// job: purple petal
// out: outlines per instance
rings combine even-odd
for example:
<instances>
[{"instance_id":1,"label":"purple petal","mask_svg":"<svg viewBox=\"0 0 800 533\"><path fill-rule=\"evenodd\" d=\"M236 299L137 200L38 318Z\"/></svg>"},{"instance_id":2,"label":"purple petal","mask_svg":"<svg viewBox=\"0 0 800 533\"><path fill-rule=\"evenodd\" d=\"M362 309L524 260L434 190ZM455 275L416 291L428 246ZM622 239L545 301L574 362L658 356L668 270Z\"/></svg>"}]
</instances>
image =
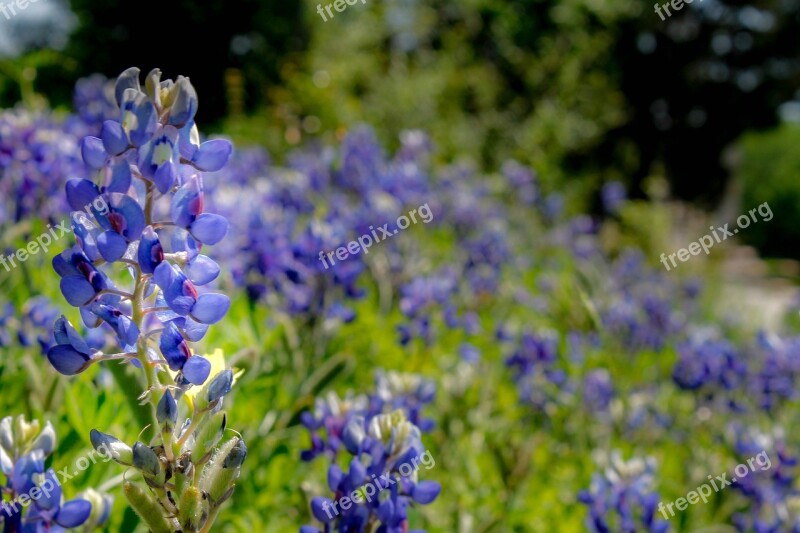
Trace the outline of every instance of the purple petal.
<instances>
[{"instance_id":1,"label":"purple petal","mask_svg":"<svg viewBox=\"0 0 800 533\"><path fill-rule=\"evenodd\" d=\"M84 371L91 363L91 359L88 355L78 352L72 345L58 345L48 349L47 357L54 368L60 373L66 375L75 375Z\"/></svg>"},{"instance_id":2,"label":"purple petal","mask_svg":"<svg viewBox=\"0 0 800 533\"><path fill-rule=\"evenodd\" d=\"M385 499L379 506L377 512L378 517L381 522L386 523L390 521L394 515L394 505L391 499Z\"/></svg>"},{"instance_id":3,"label":"purple petal","mask_svg":"<svg viewBox=\"0 0 800 533\"><path fill-rule=\"evenodd\" d=\"M63 294L68 303L73 306L78 307L85 305L93 299L96 293L95 289L89 281L84 277L80 275L70 275L61 279L60 283L60 287Z\"/></svg>"},{"instance_id":4,"label":"purple petal","mask_svg":"<svg viewBox=\"0 0 800 533\"><path fill-rule=\"evenodd\" d=\"M91 311L98 316L112 328L123 346L136 344L140 333L138 328L131 318L110 305L96 303L91 307Z\"/></svg>"},{"instance_id":5,"label":"purple petal","mask_svg":"<svg viewBox=\"0 0 800 533\"><path fill-rule=\"evenodd\" d=\"M185 271L188 277L195 285L200 286L206 285L218 277L220 270L218 264L208 257L204 255L198 255L195 259L189 262L186 267Z\"/></svg>"},{"instance_id":6,"label":"purple petal","mask_svg":"<svg viewBox=\"0 0 800 533\"><path fill-rule=\"evenodd\" d=\"M194 286L178 268L165 261L155 269L154 278L156 282L162 290L163 297L168 306L176 313L182 316L187 315L192 309L197 299L197 292Z\"/></svg>"},{"instance_id":7,"label":"purple petal","mask_svg":"<svg viewBox=\"0 0 800 533\"><path fill-rule=\"evenodd\" d=\"M199 296L191 311L192 318L204 324L214 324L223 318L227 312L231 303L229 297L223 294L213 293L207 293Z\"/></svg>"},{"instance_id":8,"label":"purple petal","mask_svg":"<svg viewBox=\"0 0 800 533\"><path fill-rule=\"evenodd\" d=\"M106 231L98 236L97 241L97 247L102 257L109 262L115 262L124 256L128 246L127 241L119 234L113 231Z\"/></svg>"},{"instance_id":9,"label":"purple petal","mask_svg":"<svg viewBox=\"0 0 800 533\"><path fill-rule=\"evenodd\" d=\"M214 139L202 143L192 158L192 161L197 168L204 171L211 172L217 171L223 168L228 161L231 155L233 147L229 140L221 139Z\"/></svg>"},{"instance_id":10,"label":"purple petal","mask_svg":"<svg viewBox=\"0 0 800 533\"><path fill-rule=\"evenodd\" d=\"M220 215L205 213L199 216L191 225L189 229L190 233L200 242L204 244L213 245L217 243L223 239L227 233L228 229L228 222L226 218Z\"/></svg>"},{"instance_id":11,"label":"purple petal","mask_svg":"<svg viewBox=\"0 0 800 533\"><path fill-rule=\"evenodd\" d=\"M88 136L81 141L81 154L84 161L91 169L98 170L103 168L108 155L103 146L102 140L96 137Z\"/></svg>"},{"instance_id":12,"label":"purple petal","mask_svg":"<svg viewBox=\"0 0 800 533\"><path fill-rule=\"evenodd\" d=\"M191 356L191 351L188 344L181 333L173 322L170 322L165 325L165 330L161 333L160 344L160 349L170 368L174 371L180 370Z\"/></svg>"},{"instance_id":13,"label":"purple petal","mask_svg":"<svg viewBox=\"0 0 800 533\"><path fill-rule=\"evenodd\" d=\"M23 456L16 462L12 476L11 482L11 486L17 494L27 493L35 486L33 479L33 474L40 474L44 472L44 462L43 457L39 454L30 453Z\"/></svg>"},{"instance_id":14,"label":"purple petal","mask_svg":"<svg viewBox=\"0 0 800 533\"><path fill-rule=\"evenodd\" d=\"M157 112L152 102L148 100L145 94L136 92L132 89L127 89L123 94L122 115L122 126L128 133L131 144L138 148L151 140L157 128Z\"/></svg>"},{"instance_id":15,"label":"purple petal","mask_svg":"<svg viewBox=\"0 0 800 533\"><path fill-rule=\"evenodd\" d=\"M176 81L173 89L176 93L175 99L171 107L169 120L169 124L180 128L193 119L197 111L198 105L198 97L196 92L189 79L179 75Z\"/></svg>"},{"instance_id":16,"label":"purple petal","mask_svg":"<svg viewBox=\"0 0 800 533\"><path fill-rule=\"evenodd\" d=\"M74 178L67 181L65 189L68 202L71 208L75 211L84 211L100 194L100 190L92 181L84 179Z\"/></svg>"},{"instance_id":17,"label":"purple petal","mask_svg":"<svg viewBox=\"0 0 800 533\"><path fill-rule=\"evenodd\" d=\"M438 496L441 490L441 486L438 482L430 481L423 481L418 483L417 483L412 492L412 497L417 503L424 504L428 504L434 501Z\"/></svg>"},{"instance_id":18,"label":"purple petal","mask_svg":"<svg viewBox=\"0 0 800 533\"><path fill-rule=\"evenodd\" d=\"M336 510L333 506L333 502L327 498L317 496L311 499L311 510L314 517L320 522L327 523L333 521L336 516L335 512Z\"/></svg>"},{"instance_id":19,"label":"purple petal","mask_svg":"<svg viewBox=\"0 0 800 533\"><path fill-rule=\"evenodd\" d=\"M63 315L57 319L54 325L54 337L56 342L60 345L70 345L80 352L89 355L91 350L85 341L66 318Z\"/></svg>"},{"instance_id":20,"label":"purple petal","mask_svg":"<svg viewBox=\"0 0 800 533\"><path fill-rule=\"evenodd\" d=\"M172 161L168 161L159 167L156 171L154 176L154 180L156 187L162 194L166 194L172 187L178 175L176 165Z\"/></svg>"},{"instance_id":21,"label":"purple petal","mask_svg":"<svg viewBox=\"0 0 800 533\"><path fill-rule=\"evenodd\" d=\"M207 359L196 355L189 358L184 365L182 371L185 378L191 383L195 385L202 385L207 379L210 373L211 368L211 364Z\"/></svg>"},{"instance_id":22,"label":"purple petal","mask_svg":"<svg viewBox=\"0 0 800 533\"><path fill-rule=\"evenodd\" d=\"M335 493L338 489L340 484L344 478L344 474L339 466L333 463L328 469L327 477L329 489Z\"/></svg>"},{"instance_id":23,"label":"purple petal","mask_svg":"<svg viewBox=\"0 0 800 533\"><path fill-rule=\"evenodd\" d=\"M192 342L196 342L202 339L206 333L209 327L208 325L197 322L190 317L182 317L180 320L184 321L180 326L187 340Z\"/></svg>"},{"instance_id":24,"label":"purple petal","mask_svg":"<svg viewBox=\"0 0 800 533\"><path fill-rule=\"evenodd\" d=\"M164 259L163 249L157 235L150 225L143 231L138 250L138 261L143 273L152 274Z\"/></svg>"},{"instance_id":25,"label":"purple petal","mask_svg":"<svg viewBox=\"0 0 800 533\"><path fill-rule=\"evenodd\" d=\"M170 216L173 222L178 226L184 228L188 228L203 211L204 204L203 197L202 183L199 177L195 175L182 186L178 190L173 197L170 210Z\"/></svg>"},{"instance_id":26,"label":"purple petal","mask_svg":"<svg viewBox=\"0 0 800 533\"><path fill-rule=\"evenodd\" d=\"M91 262L101 257L97 249L96 240L100 233L98 229L88 218L85 214L81 213L72 216L72 223L73 231L77 243Z\"/></svg>"},{"instance_id":27,"label":"purple petal","mask_svg":"<svg viewBox=\"0 0 800 533\"><path fill-rule=\"evenodd\" d=\"M105 189L108 192L127 193L130 188L132 180L132 175L128 161L124 159L120 159L110 167L110 178L108 185Z\"/></svg>"},{"instance_id":28,"label":"purple petal","mask_svg":"<svg viewBox=\"0 0 800 533\"><path fill-rule=\"evenodd\" d=\"M42 510L47 511L58 508L59 503L60 504L62 492L59 479L57 478L55 470L51 468L45 473L45 479L40 486L46 484L48 479L50 481L49 486L53 488L47 492L43 491L42 490L40 498L36 502L36 507Z\"/></svg>"},{"instance_id":29,"label":"purple petal","mask_svg":"<svg viewBox=\"0 0 800 533\"><path fill-rule=\"evenodd\" d=\"M154 270L154 274L153 278L156 284L164 291L172 284L175 277L175 270L171 264L167 262L161 262Z\"/></svg>"},{"instance_id":30,"label":"purple petal","mask_svg":"<svg viewBox=\"0 0 800 533\"><path fill-rule=\"evenodd\" d=\"M100 132L104 148L109 154L118 155L124 152L129 147L127 135L118 121L106 120L103 124Z\"/></svg>"},{"instance_id":31,"label":"purple petal","mask_svg":"<svg viewBox=\"0 0 800 533\"><path fill-rule=\"evenodd\" d=\"M129 242L139 238L145 226L145 218L144 213L140 205L131 197L121 193L109 193L105 195L107 206L109 211L105 216L93 207L93 212L100 225L106 230L112 230L122 235Z\"/></svg>"},{"instance_id":32,"label":"purple petal","mask_svg":"<svg viewBox=\"0 0 800 533\"><path fill-rule=\"evenodd\" d=\"M124 92L125 94L126 89L134 89L137 93L141 90L140 87L139 77L140 71L137 67L130 67L121 73L117 78L115 84L115 98L118 106L122 107Z\"/></svg>"},{"instance_id":33,"label":"purple petal","mask_svg":"<svg viewBox=\"0 0 800 533\"><path fill-rule=\"evenodd\" d=\"M75 528L85 523L91 514L92 506L89 501L82 499L75 499L67 502L60 508L54 519L57 524L65 528Z\"/></svg>"}]
</instances>

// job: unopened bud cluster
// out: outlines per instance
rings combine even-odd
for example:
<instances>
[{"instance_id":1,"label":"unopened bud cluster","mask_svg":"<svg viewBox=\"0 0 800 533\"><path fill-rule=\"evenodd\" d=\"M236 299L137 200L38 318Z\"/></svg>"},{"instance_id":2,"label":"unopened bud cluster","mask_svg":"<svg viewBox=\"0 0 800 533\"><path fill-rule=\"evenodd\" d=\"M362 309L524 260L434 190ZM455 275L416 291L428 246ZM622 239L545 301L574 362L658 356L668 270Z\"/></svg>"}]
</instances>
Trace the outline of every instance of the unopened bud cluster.
<instances>
[{"instance_id":1,"label":"unopened bud cluster","mask_svg":"<svg viewBox=\"0 0 800 533\"><path fill-rule=\"evenodd\" d=\"M209 519L232 494L247 452L244 440L236 436L220 444L226 427L226 413L221 409L224 396L230 392L233 384L233 373L229 368L218 373L193 395L190 403L194 409L193 416L181 418L181 409L178 403L184 393L181 389L164 391L157 405L157 417L161 431L161 438L149 445L138 441L131 446L112 436L93 429L91 433L92 445L123 466L132 467L141 473L145 486L128 481L124 486L124 492L132 507L152 531L178 531L191 532L207 530Z\"/></svg>"}]
</instances>

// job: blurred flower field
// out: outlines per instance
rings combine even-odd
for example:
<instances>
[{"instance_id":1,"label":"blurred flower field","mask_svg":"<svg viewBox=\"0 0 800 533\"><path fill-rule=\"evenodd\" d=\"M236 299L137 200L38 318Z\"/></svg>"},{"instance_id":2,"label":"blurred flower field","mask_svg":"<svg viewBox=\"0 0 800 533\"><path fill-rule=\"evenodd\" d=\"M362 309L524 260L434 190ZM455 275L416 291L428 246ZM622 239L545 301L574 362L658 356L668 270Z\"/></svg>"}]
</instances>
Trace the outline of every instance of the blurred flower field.
<instances>
[{"instance_id":1,"label":"blurred flower field","mask_svg":"<svg viewBox=\"0 0 800 533\"><path fill-rule=\"evenodd\" d=\"M629 200L621 183L609 182L598 195L599 212L586 213L532 169L511 159L487 173L462 163L442 164L426 131L403 131L390 152L368 125L349 128L336 144L307 143L278 163L264 149L205 134L194 120L204 87L131 69L114 81L98 74L77 83L72 113L21 105L0 113L0 253L18 260L0 271L0 458L5 506L0 509L3 531L276 531L405 532L409 531L800 532L796 422L800 357L796 303L782 310L786 317L774 331L760 330L749 306L723 308L725 250L668 273L657 262L679 221L673 206L661 200ZM335 249L423 204L434 217L327 268L319 253ZM659 510L720 473L729 471L761 451L771 464L673 515ZM66 220L72 230L35 254L28 244ZM59 489L13 510L11 504L50 481ZM94 449L103 459L78 467ZM425 454L408 475L401 467ZM365 486L379 486L369 502Z\"/></svg>"}]
</instances>

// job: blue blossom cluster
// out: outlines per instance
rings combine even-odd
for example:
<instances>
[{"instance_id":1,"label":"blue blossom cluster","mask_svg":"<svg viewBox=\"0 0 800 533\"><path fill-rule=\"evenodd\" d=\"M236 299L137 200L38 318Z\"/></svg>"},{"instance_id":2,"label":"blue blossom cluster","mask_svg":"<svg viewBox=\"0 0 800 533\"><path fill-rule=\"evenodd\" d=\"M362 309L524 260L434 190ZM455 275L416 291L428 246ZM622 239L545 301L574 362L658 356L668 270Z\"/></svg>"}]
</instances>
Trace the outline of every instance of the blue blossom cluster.
<instances>
[{"instance_id":1,"label":"blue blossom cluster","mask_svg":"<svg viewBox=\"0 0 800 533\"><path fill-rule=\"evenodd\" d=\"M542 410L546 408L548 404L559 403L563 390L573 388L568 382L568 376L559 366L559 338L553 333L536 334L531 332L524 332L514 346L512 354L506 359L506 364L512 371L518 388L521 401Z\"/></svg>"},{"instance_id":2,"label":"blue blossom cluster","mask_svg":"<svg viewBox=\"0 0 800 533\"><path fill-rule=\"evenodd\" d=\"M753 457L760 453L768 456L769 462L760 469L756 469L745 476L737 476L737 482L730 487L742 494L750 504L747 513L737 513L733 518L733 524L741 533L753 531L759 533L783 531L800 531L800 492L794 484L798 474L798 454L787 445L785 437L778 432L771 434L765 434L735 423L730 428L735 437L733 451L737 457Z\"/></svg>"},{"instance_id":3,"label":"blue blossom cluster","mask_svg":"<svg viewBox=\"0 0 800 533\"><path fill-rule=\"evenodd\" d=\"M263 301L291 316L310 321L313 317L342 318L349 322L353 317L352 311L345 309L347 300L360 298L364 292L355 284L365 268L359 257L353 258L327 273L318 258L319 251L334 248L351 239L347 223L352 205L342 196L334 196L327 212L323 213L320 202L313 202L329 193L323 188L330 178L329 169L321 165L327 154L293 158L292 167L284 170L271 167L269 157L262 151L253 149L237 155L227 169L215 174L213 204L230 219L235 229L222 246L223 253L232 258L233 281L245 288L252 301Z\"/></svg>"},{"instance_id":4,"label":"blue blossom cluster","mask_svg":"<svg viewBox=\"0 0 800 533\"><path fill-rule=\"evenodd\" d=\"M797 399L800 392L800 337L783 337L772 334L768 334L762 331L758 333L754 348L746 354L747 359L754 362L758 365L751 371L752 377L747 381L750 396L757 407L769 413L776 411L780 407L789 404Z\"/></svg>"},{"instance_id":5,"label":"blue blossom cluster","mask_svg":"<svg viewBox=\"0 0 800 533\"><path fill-rule=\"evenodd\" d=\"M314 517L324 524L322 529L306 525L300 529L301 533L326 533L337 531L341 533L379 531L390 533L404 533L409 531L408 508L414 504L426 505L434 501L442 490L438 482L430 481L419 481L417 472L403 467L412 464L425 453L419 428L407 420L404 410L397 410L390 413L374 416L369 421L363 416L357 415L350 418L342 432L342 445L352 457L346 472L334 462L328 469L328 487L334 494L333 499L317 496L311 500L311 510ZM356 495L356 505L350 506L347 499L348 495Z\"/></svg>"},{"instance_id":6,"label":"blue blossom cluster","mask_svg":"<svg viewBox=\"0 0 800 533\"><path fill-rule=\"evenodd\" d=\"M0 347L6 347L17 345L24 347L38 346L44 355L53 344L53 336L52 325L59 313L57 308L46 297L33 297L25 303L21 313L18 313L13 304L7 302L0 309Z\"/></svg>"},{"instance_id":7,"label":"blue blossom cluster","mask_svg":"<svg viewBox=\"0 0 800 533\"><path fill-rule=\"evenodd\" d=\"M593 533L608 533L612 532L631 533L643 532L654 533L663 533L670 530L669 522L657 518L656 509L660 500L658 493L653 491L655 466L652 460L633 459L625 462L618 453L613 453L607 468L601 473L594 473L589 490L582 490L578 497L580 502L588 506L589 512L586 521L586 528Z\"/></svg>"},{"instance_id":8,"label":"blue blossom cluster","mask_svg":"<svg viewBox=\"0 0 800 533\"><path fill-rule=\"evenodd\" d=\"M313 411L306 411L301 416L302 423L309 430L311 437L311 448L302 452L300 457L305 461L310 461L320 455L325 454L335 460L342 448L345 429L350 421L357 417L362 419L368 424L378 415L400 410L408 421L423 432L432 431L435 422L424 417L422 411L424 407L433 401L436 391L436 385L432 380L415 374L377 371L375 379L375 390L369 395L356 395L349 391L344 398L331 391L324 397L316 399Z\"/></svg>"},{"instance_id":9,"label":"blue blossom cluster","mask_svg":"<svg viewBox=\"0 0 800 533\"><path fill-rule=\"evenodd\" d=\"M52 423L46 422L43 428L37 420L29 422L21 415L15 418L9 416L0 420L0 470L7 481L0 492L0 522L5 533L53 533L81 527L86 530L103 527L109 516L111 505L110 497L91 491L86 497L63 501L61 482L53 468L45 469L45 460L52 455L56 445L56 436Z\"/></svg>"},{"instance_id":10,"label":"blue blossom cluster","mask_svg":"<svg viewBox=\"0 0 800 533\"><path fill-rule=\"evenodd\" d=\"M678 386L687 390L698 390L702 396L711 399L717 390L730 390L740 388L747 377L747 367L741 355L731 343L725 340L720 340L698 334L693 336L688 340L679 344L677 348L679 356L673 371L673 378Z\"/></svg>"},{"instance_id":11,"label":"blue blossom cluster","mask_svg":"<svg viewBox=\"0 0 800 533\"><path fill-rule=\"evenodd\" d=\"M91 329L103 323L114 331L122 352L108 356L91 349L64 316L55 323L56 344L48 353L49 360L59 372L70 375L82 372L95 361L107 358L139 358L139 364L162 365L179 374L178 383L200 385L207 379L211 366L204 357L193 355L188 343L202 339L209 325L222 320L231 302L226 294L200 293L197 289L214 281L221 271L214 261L202 253L202 246L219 243L227 232L227 222L222 216L204 212L203 170L219 170L227 161L233 148L227 140L211 140L200 144L193 119L197 109L197 95L186 77L161 82L157 69L148 75L145 90L140 87L138 68L125 71L117 80L115 94L121 111L118 120L104 121L100 137L86 136L81 143L81 155L94 180L74 178L66 182L66 197L73 211L72 224L77 244L55 258L52 265L61 278L61 290L69 304L79 308L84 324ZM119 288L110 274L115 262L133 279L132 288ZM104 213L95 207L98 197L108 206ZM91 206L93 217L81 214L85 206Z\"/></svg>"},{"instance_id":12,"label":"blue blossom cluster","mask_svg":"<svg viewBox=\"0 0 800 533\"><path fill-rule=\"evenodd\" d=\"M139 68L129 68L118 77L112 90L118 109L116 118L103 121L98 136L88 135L80 142L80 154L91 179L75 178L66 181L66 195L77 244L54 258L53 266L60 279L60 290L69 304L78 309L84 325L92 329L102 326L113 333L120 351L108 354L92 346L63 315L54 322L54 344L46 354L53 367L64 375L80 374L96 362L114 359L132 362L142 370L148 387L139 399L149 403L157 435L149 442L136 442L132 447L112 436L93 429L90 440L97 449L109 450L115 462L137 469L147 483L147 490L129 481L122 485L127 499L142 520L154 531L209 531L221 505L230 498L248 450L239 436L221 443L227 419L221 408L224 397L230 393L236 377L220 353L208 358L193 352L190 344L204 338L209 326L222 320L231 305L226 294L199 290L212 284L220 274L220 266L204 253L204 246L217 244L225 238L229 227L226 218L206 211L203 173L220 171L232 154L232 144L224 139L201 141L194 119L198 106L197 93L187 77L161 81L161 71L152 69L141 86ZM92 84L82 88L91 92Z\"/></svg>"},{"instance_id":13,"label":"blue blossom cluster","mask_svg":"<svg viewBox=\"0 0 800 533\"><path fill-rule=\"evenodd\" d=\"M38 217L51 223L61 219L68 206L59 190L69 177L85 175L78 144L81 136L86 134L85 126L79 121L62 121L47 113L19 110L4 110L0 115L0 212L0 227L12 225Z\"/></svg>"},{"instance_id":14,"label":"blue blossom cluster","mask_svg":"<svg viewBox=\"0 0 800 533\"><path fill-rule=\"evenodd\" d=\"M691 288L682 290L672 278L654 270L646 265L642 253L638 251L627 251L614 262L611 276L604 285L603 290L607 291L607 298L601 301L600 313L603 326L612 334L616 336L630 349L639 351L646 350L660 351L677 337L685 328L686 322L693 309Z\"/></svg>"},{"instance_id":15,"label":"blue blossom cluster","mask_svg":"<svg viewBox=\"0 0 800 533\"><path fill-rule=\"evenodd\" d=\"M73 95L73 106L78 117L87 127L92 128L97 132L101 130L103 123L107 120L114 120L119 115L119 108L115 100L114 89L114 82L101 74L97 73L87 77L79 79L76 83Z\"/></svg>"}]
</instances>

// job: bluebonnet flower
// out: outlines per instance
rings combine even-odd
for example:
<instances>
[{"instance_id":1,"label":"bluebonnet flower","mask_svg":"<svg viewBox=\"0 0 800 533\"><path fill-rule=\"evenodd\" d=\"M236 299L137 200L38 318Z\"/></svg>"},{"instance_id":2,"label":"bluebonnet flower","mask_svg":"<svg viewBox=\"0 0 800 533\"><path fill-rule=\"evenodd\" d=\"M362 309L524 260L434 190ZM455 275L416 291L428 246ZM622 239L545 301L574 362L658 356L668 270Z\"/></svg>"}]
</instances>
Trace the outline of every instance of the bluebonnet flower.
<instances>
[{"instance_id":1,"label":"bluebonnet flower","mask_svg":"<svg viewBox=\"0 0 800 533\"><path fill-rule=\"evenodd\" d=\"M422 418L422 409L434 399L436 392L436 385L434 381L415 374L393 372L386 372L379 370L376 374L375 392L371 397L371 413L384 413L388 411L402 410L410 422L416 426L423 432L431 431L435 424L433 420Z\"/></svg>"},{"instance_id":2,"label":"bluebonnet flower","mask_svg":"<svg viewBox=\"0 0 800 533\"><path fill-rule=\"evenodd\" d=\"M797 531L800 526L800 491L795 487L798 471L798 455L787 443L782 431L778 427L770 434L763 433L735 422L729 428L731 434L735 435L733 443L733 451L737 457L750 459L752 464L746 476L736 475L736 483L730 487L742 494L750 504L747 513L738 513L733 516L733 524L740 532L751 531L763 532L776 531Z\"/></svg>"},{"instance_id":3,"label":"bluebonnet flower","mask_svg":"<svg viewBox=\"0 0 800 533\"><path fill-rule=\"evenodd\" d=\"M46 113L38 113L21 110L10 110L0 113L0 196L0 226L17 223L35 216L52 224L60 219L67 208L67 203L59 191L68 178L85 174L77 144L82 131L74 128Z\"/></svg>"},{"instance_id":4,"label":"bluebonnet flower","mask_svg":"<svg viewBox=\"0 0 800 533\"><path fill-rule=\"evenodd\" d=\"M534 170L528 168L513 160L509 160L504 163L502 167L502 174L508 181L511 186L513 197L525 205L533 206L539 199L539 189L537 176Z\"/></svg>"},{"instance_id":5,"label":"bluebonnet flower","mask_svg":"<svg viewBox=\"0 0 800 533\"><path fill-rule=\"evenodd\" d=\"M335 463L328 468L328 487L334 494L333 499L322 497L314 497L311 502L311 510L314 517L324 524L323 529L306 526L300 529L301 533L340 532L354 532L383 531L394 533L403 533L409 530L408 517L408 507L414 504L428 505L437 498L441 490L439 483L431 481L420 481L418 477L418 463L427 452L421 442L419 429L407 420L401 409L392 413L377 415L368 422L361 415L351 418L344 431L343 444L352 457L346 472ZM348 505L351 497L354 505Z\"/></svg>"},{"instance_id":6,"label":"bluebonnet flower","mask_svg":"<svg viewBox=\"0 0 800 533\"><path fill-rule=\"evenodd\" d=\"M206 211L203 173L219 171L232 155L232 143L222 139L201 141L194 119L198 106L197 93L187 77L162 81L158 68L149 73L142 88L138 68L129 68L117 78L113 92L119 118L104 121L97 136L85 136L79 150L90 179L74 178L65 184L77 244L52 260L67 303L79 309L82 321L89 328L103 327L112 332L121 351L109 354L89 343L63 315L55 321L54 344L46 355L55 369L65 375L79 374L98 361L117 359L131 361L142 370L148 386L141 398L151 403L156 438L149 444L137 441L132 447L110 435L93 430L90 436L95 449L110 450L115 462L138 469L152 491L126 481L122 487L130 504L151 530L196 531L209 528L220 506L231 496L248 450L239 436L219 445L227 421L221 404L235 382L235 373L225 367L221 352L207 357L194 353L190 344L202 339L210 325L221 321L231 305L228 295L200 290L216 280L221 269L205 252L204 246L220 243L229 231L226 218ZM185 417L178 402L185 398L190 415ZM118 266L127 276L118 276Z\"/></svg>"},{"instance_id":7,"label":"bluebonnet flower","mask_svg":"<svg viewBox=\"0 0 800 533\"><path fill-rule=\"evenodd\" d=\"M710 400L722 393L739 389L746 379L748 370L745 362L738 350L729 342L697 333L677 346L679 358L673 369L673 378L676 384L682 389L696 391L701 398ZM737 408L737 401L732 398L729 400L731 407ZM728 396L724 395L723 400Z\"/></svg>"},{"instance_id":8,"label":"bluebonnet flower","mask_svg":"<svg viewBox=\"0 0 800 533\"><path fill-rule=\"evenodd\" d=\"M330 193L331 204L326 213L311 201L316 194L327 194L314 188L330 182L328 163L320 160L324 155L304 154L293 156L292 162L297 168L282 170L270 167L266 153L251 150L234 159L230 169L214 173L214 204L230 218L235 229L232 237L221 243L224 251L233 258L233 280L245 288L252 300L265 300L270 306L298 319L300 324L319 323L314 317L349 320L354 317L347 305L348 300L360 298L364 292L356 285L364 267L361 257L354 257L332 269L326 269L319 260L320 251L334 249L354 237L348 233L350 205L338 202L344 198Z\"/></svg>"},{"instance_id":9,"label":"bluebonnet flower","mask_svg":"<svg viewBox=\"0 0 800 533\"><path fill-rule=\"evenodd\" d=\"M208 376L210 365L201 356L192 354L187 342L200 340L209 324L217 323L226 313L231 302L225 294L199 292L198 287L212 283L220 271L215 262L202 253L202 247L220 242L228 230L225 218L204 211L203 170L219 171L233 151L229 142L217 139L200 143L193 120L198 98L186 77L161 82L159 70L149 73L145 90L140 88L137 69L129 69L118 78L114 93L121 110L118 121L105 120L99 137L87 136L80 145L83 159L100 183L85 179L72 179L67 182L67 200L76 212L90 205L93 218L72 216L78 244L55 258L52 265L61 277L61 291L70 304L80 308L85 325L92 328L104 323L115 332L121 353L106 355L92 351L63 317L56 329L65 332L47 355L56 369L67 375L83 371L94 361L106 358L138 359L138 364L162 364L181 373L177 381L200 385ZM128 291L120 290L109 276L111 263L124 264L134 276L135 286ZM158 357L154 347L158 346L163 360Z\"/></svg>"},{"instance_id":10,"label":"bluebonnet flower","mask_svg":"<svg viewBox=\"0 0 800 533\"><path fill-rule=\"evenodd\" d=\"M598 295L597 302L602 325L613 335L621 340L623 345L635 351L652 350L660 351L669 343L679 340L693 310L691 304L683 305L685 300L679 299L680 289L670 278L645 265L641 251L626 250L612 263L610 275L601 282L603 293Z\"/></svg>"},{"instance_id":11,"label":"bluebonnet flower","mask_svg":"<svg viewBox=\"0 0 800 533\"><path fill-rule=\"evenodd\" d=\"M559 338L553 333L536 334L531 332L524 332L520 337L511 354L506 359L505 363L514 373L514 380L517 385L521 401L543 410L549 405L562 403L565 394L572 390L573 386L569 381L567 374L559 366Z\"/></svg>"},{"instance_id":12,"label":"bluebonnet flower","mask_svg":"<svg viewBox=\"0 0 800 533\"><path fill-rule=\"evenodd\" d=\"M322 454L326 454L335 460L342 448L345 428L354 417L362 417L367 424L376 416L398 410L403 411L405 418L424 432L432 431L435 421L423 417L423 408L434 400L436 389L434 381L415 374L378 371L375 375L375 389L368 395L361 394L357 395L350 390L343 398L331 391L323 397L316 398L314 409L301 414L301 422L309 431L311 438L311 448L300 453L303 461L309 461Z\"/></svg>"},{"instance_id":13,"label":"bluebonnet flower","mask_svg":"<svg viewBox=\"0 0 800 533\"><path fill-rule=\"evenodd\" d=\"M88 126L99 132L102 125L106 120L111 120L117 117L119 109L114 99L114 82L101 74L95 74L79 79L76 83L73 94L73 106L79 118Z\"/></svg>"},{"instance_id":14,"label":"bluebonnet flower","mask_svg":"<svg viewBox=\"0 0 800 533\"><path fill-rule=\"evenodd\" d=\"M616 181L612 181L604 184L601 190L602 201L604 209L609 213L616 213L627 199L627 195L625 187L621 182Z\"/></svg>"},{"instance_id":15,"label":"bluebonnet flower","mask_svg":"<svg viewBox=\"0 0 800 533\"><path fill-rule=\"evenodd\" d=\"M800 338L796 337L784 338L761 331L757 337L756 347L747 353L747 359L753 361L757 366L753 371L748 382L748 391L758 407L768 412L772 412L785 403L794 400L798 397L798 389L797 384L800 379Z\"/></svg>"},{"instance_id":16,"label":"bluebonnet flower","mask_svg":"<svg viewBox=\"0 0 800 533\"><path fill-rule=\"evenodd\" d=\"M659 500L658 493L654 491L654 474L655 466L652 460L632 459L626 462L622 460L618 452L614 452L604 473L595 473L592 477L591 488L580 492L578 496L579 501L588 506L588 515L586 519L586 525L589 531L596 533L607 533L611 532L632 533L643 531L651 533L663 533L670 530L669 522L657 518L656 510Z\"/></svg>"},{"instance_id":17,"label":"bluebonnet flower","mask_svg":"<svg viewBox=\"0 0 800 533\"><path fill-rule=\"evenodd\" d=\"M36 419L28 423L21 414L15 419L9 416L0 421L0 469L8 481L1 493L9 497L9 501L0 501L0 520L4 532L36 533L55 532L85 526L92 513L92 504L86 499L78 498L63 502L61 484L53 468L45 470L45 460L55 451L56 435L52 425L48 421L42 428ZM18 498L25 494L33 504L24 506ZM91 524L101 526L104 521L96 520Z\"/></svg>"},{"instance_id":18,"label":"bluebonnet flower","mask_svg":"<svg viewBox=\"0 0 800 533\"><path fill-rule=\"evenodd\" d=\"M304 412L301 416L301 421L311 434L311 449L301 452L301 458L305 461L309 461L319 455L327 452L333 459L337 456L342 446L342 437L344 429L352 418L356 416L364 416L368 413L369 401L365 395L355 395L351 392L341 399L335 392L331 391L323 398L316 398L314 410ZM319 431L324 429L324 435Z\"/></svg>"},{"instance_id":19,"label":"bluebonnet flower","mask_svg":"<svg viewBox=\"0 0 800 533\"><path fill-rule=\"evenodd\" d=\"M602 412L607 410L611 401L614 397L614 389L610 374L606 369L599 369L588 372L584 379L583 386L583 400L584 404L589 410L597 412Z\"/></svg>"}]
</instances>

